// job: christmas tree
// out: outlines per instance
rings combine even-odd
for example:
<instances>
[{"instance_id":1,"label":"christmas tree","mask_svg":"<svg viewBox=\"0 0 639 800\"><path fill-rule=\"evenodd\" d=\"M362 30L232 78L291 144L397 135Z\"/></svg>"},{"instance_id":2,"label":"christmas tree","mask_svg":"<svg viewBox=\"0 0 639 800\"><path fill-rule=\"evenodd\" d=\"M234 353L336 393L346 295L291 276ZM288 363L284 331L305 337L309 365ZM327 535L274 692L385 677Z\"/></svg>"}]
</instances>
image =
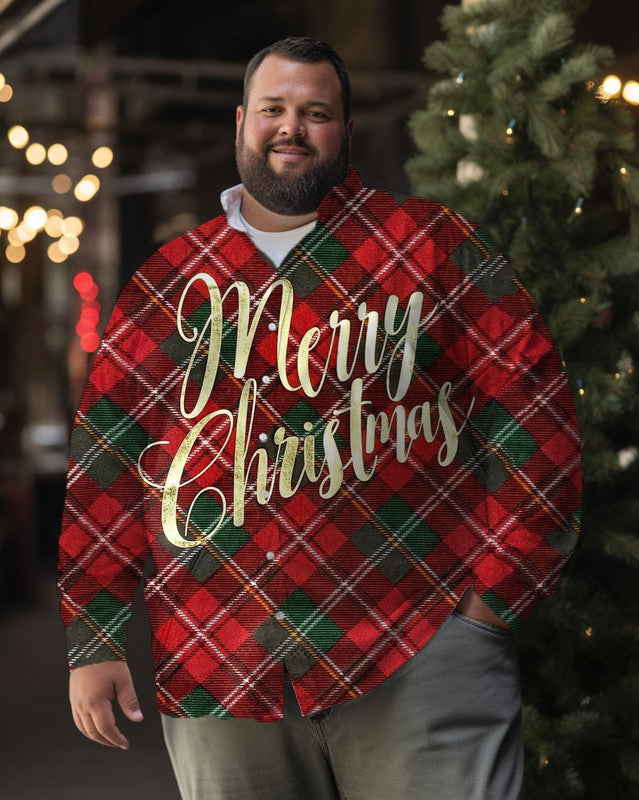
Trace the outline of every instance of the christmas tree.
<instances>
[{"instance_id":1,"label":"christmas tree","mask_svg":"<svg viewBox=\"0 0 639 800\"><path fill-rule=\"evenodd\" d=\"M418 152L406 165L415 193L454 208L484 227L502 249L534 299L558 343L576 399L582 442L584 497L582 536L554 599L541 603L518 635L522 672L526 750L526 796L531 800L574 797L602 800L639 797L639 463L639 420L636 369L639 356L639 172L632 121L624 101L602 90L601 82L614 61L609 48L576 42L575 24L585 5L581 0L480 0L463 6L446 6L441 18L446 37L425 50L425 66L437 74L425 109L412 114L409 127Z\"/></svg>"}]
</instances>

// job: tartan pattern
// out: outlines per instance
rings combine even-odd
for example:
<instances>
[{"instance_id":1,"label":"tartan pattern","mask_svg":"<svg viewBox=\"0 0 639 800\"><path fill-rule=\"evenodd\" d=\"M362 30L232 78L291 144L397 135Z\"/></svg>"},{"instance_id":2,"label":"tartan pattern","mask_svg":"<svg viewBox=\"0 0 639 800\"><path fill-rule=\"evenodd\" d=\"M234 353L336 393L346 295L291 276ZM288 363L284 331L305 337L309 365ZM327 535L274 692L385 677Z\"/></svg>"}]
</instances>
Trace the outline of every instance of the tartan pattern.
<instances>
[{"instance_id":1,"label":"tartan pattern","mask_svg":"<svg viewBox=\"0 0 639 800\"><path fill-rule=\"evenodd\" d=\"M580 493L579 445L572 396L554 344L531 299L483 231L453 211L430 202L363 188L354 170L324 198L317 225L276 271L244 234L229 227L224 214L165 245L130 280L119 299L92 368L73 431L60 553L61 612L68 630L70 667L125 657L123 628L146 561L152 556L155 573L143 582L152 631L159 709L164 714L189 717L208 715L277 719L282 715L282 668L289 670L304 714L338 704L371 689L419 650L433 635L470 584L512 626L526 618L539 598L551 595L578 533ZM244 282L250 295L250 315L242 322L234 281ZM282 280L293 290L293 305L283 311L285 290ZM410 310L418 307L420 325L411 327ZM248 346L242 330L256 323ZM278 336L283 323L290 323L289 337ZM210 278L224 299L217 305Z\"/></svg>"}]
</instances>

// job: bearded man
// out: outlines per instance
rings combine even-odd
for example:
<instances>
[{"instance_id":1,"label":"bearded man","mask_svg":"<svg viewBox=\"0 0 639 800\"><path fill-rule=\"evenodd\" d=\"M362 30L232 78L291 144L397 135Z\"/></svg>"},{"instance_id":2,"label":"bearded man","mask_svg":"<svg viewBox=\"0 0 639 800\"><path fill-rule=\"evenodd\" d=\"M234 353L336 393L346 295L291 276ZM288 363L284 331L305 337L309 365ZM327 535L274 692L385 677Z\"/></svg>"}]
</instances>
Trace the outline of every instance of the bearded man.
<instances>
[{"instance_id":1,"label":"bearded man","mask_svg":"<svg viewBox=\"0 0 639 800\"><path fill-rule=\"evenodd\" d=\"M114 698L132 721L142 719L126 660L123 626L130 616L131 598L149 560L155 569L145 581L145 598L152 628L158 704L168 749L183 800L423 800L514 800L522 795L521 703L513 632L540 598L551 595L577 534L580 493L578 436L571 392L547 328L501 254L473 223L436 203L365 188L350 165L350 82L342 61L327 44L291 37L260 51L247 66L243 103L237 110L236 163L242 183L222 193L223 214L168 243L137 272L119 299L93 366L73 431L60 561L63 617L68 630L71 706L78 729L96 742L126 749L129 744L116 725L111 704Z\"/></svg>"}]
</instances>

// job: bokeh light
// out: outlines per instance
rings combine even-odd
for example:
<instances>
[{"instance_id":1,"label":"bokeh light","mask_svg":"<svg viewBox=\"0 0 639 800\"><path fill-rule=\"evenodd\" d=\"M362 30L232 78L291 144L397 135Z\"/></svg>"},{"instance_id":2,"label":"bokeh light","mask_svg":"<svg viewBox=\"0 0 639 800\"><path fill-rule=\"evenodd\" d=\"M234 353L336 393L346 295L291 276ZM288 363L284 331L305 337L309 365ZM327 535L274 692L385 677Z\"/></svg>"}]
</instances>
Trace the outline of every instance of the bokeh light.
<instances>
[{"instance_id":1,"label":"bokeh light","mask_svg":"<svg viewBox=\"0 0 639 800\"><path fill-rule=\"evenodd\" d=\"M67 174L62 173L55 176L52 180L52 187L55 192L59 194L63 194L67 192L71 189L72 185L72 180Z\"/></svg>"},{"instance_id":2,"label":"bokeh light","mask_svg":"<svg viewBox=\"0 0 639 800\"><path fill-rule=\"evenodd\" d=\"M113 162L113 151L108 146L103 146L96 149L92 156L92 161L95 167L103 169L107 167Z\"/></svg>"},{"instance_id":3,"label":"bokeh light","mask_svg":"<svg viewBox=\"0 0 639 800\"><path fill-rule=\"evenodd\" d=\"M96 175L89 174L84 176L76 185L74 189L74 194L77 199L82 202L85 202L93 198L93 197L100 188L100 182Z\"/></svg>"},{"instance_id":4,"label":"bokeh light","mask_svg":"<svg viewBox=\"0 0 639 800\"><path fill-rule=\"evenodd\" d=\"M62 164L67 160L68 154L67 148L63 145L59 143L55 143L48 148L47 153L47 157L51 164L58 166Z\"/></svg>"},{"instance_id":5,"label":"bokeh light","mask_svg":"<svg viewBox=\"0 0 639 800\"><path fill-rule=\"evenodd\" d=\"M46 159L46 150L42 144L38 143L33 143L27 147L26 156L28 162L33 165L39 165Z\"/></svg>"},{"instance_id":6,"label":"bokeh light","mask_svg":"<svg viewBox=\"0 0 639 800\"><path fill-rule=\"evenodd\" d=\"M26 146L29 141L29 133L22 125L14 125L9 130L7 135L10 143L15 149L20 149Z\"/></svg>"}]
</instances>

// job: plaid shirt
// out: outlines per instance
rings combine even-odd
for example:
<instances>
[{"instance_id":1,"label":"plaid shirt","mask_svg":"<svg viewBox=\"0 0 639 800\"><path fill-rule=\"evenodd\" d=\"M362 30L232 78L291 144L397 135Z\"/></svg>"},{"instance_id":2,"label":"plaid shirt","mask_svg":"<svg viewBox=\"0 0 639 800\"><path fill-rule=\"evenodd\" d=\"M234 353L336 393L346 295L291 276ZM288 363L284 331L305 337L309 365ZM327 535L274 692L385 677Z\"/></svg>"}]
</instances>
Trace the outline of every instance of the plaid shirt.
<instances>
[{"instance_id":1,"label":"plaid shirt","mask_svg":"<svg viewBox=\"0 0 639 800\"><path fill-rule=\"evenodd\" d=\"M324 197L316 225L277 269L222 215L164 245L129 281L117 303L92 369L73 430L60 559L63 618L68 630L71 667L126 657L123 627L130 616L131 598L150 555L155 567L143 586L152 630L159 710L168 715L191 717L207 715L277 719L283 714L283 668L290 672L304 714L338 704L372 689L426 644L470 585L511 626L525 618L540 597L551 595L578 532L580 493L579 445L572 396L551 337L530 298L485 233L459 215L435 203L364 188L352 169L347 180Z\"/></svg>"}]
</instances>

